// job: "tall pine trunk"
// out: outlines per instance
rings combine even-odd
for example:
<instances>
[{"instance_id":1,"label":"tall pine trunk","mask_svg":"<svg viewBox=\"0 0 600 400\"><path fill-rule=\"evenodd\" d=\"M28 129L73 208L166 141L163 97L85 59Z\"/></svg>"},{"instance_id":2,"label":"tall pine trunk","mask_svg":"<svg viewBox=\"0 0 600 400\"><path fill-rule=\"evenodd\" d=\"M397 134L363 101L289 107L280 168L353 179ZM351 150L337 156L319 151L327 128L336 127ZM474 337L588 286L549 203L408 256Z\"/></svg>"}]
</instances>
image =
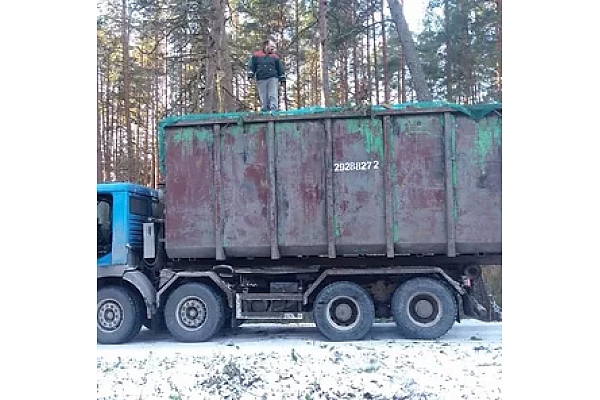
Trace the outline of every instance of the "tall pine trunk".
<instances>
[{"instance_id":1,"label":"tall pine trunk","mask_svg":"<svg viewBox=\"0 0 600 400\"><path fill-rule=\"evenodd\" d=\"M379 71L378 67L377 46L377 36L376 29L377 25L376 20L376 11L373 11L372 18L372 28L373 34L372 32L373 42L373 71L375 94L375 104L380 104L379 93Z\"/></svg>"},{"instance_id":2,"label":"tall pine trunk","mask_svg":"<svg viewBox=\"0 0 600 400\"><path fill-rule=\"evenodd\" d=\"M413 82L414 89L416 93L418 101L432 101L433 97L428 88L424 73L417 52L416 47L405 19L403 12L403 7L398 0L389 0L389 6L399 37L406 60Z\"/></svg>"},{"instance_id":3,"label":"tall pine trunk","mask_svg":"<svg viewBox=\"0 0 600 400\"><path fill-rule=\"evenodd\" d=\"M296 57L295 70L297 79L296 86L296 91L295 95L296 99L296 107L301 109L304 105L302 98L302 83L303 81L300 69L300 12L299 8L301 3L300 0L296 0L294 9L295 11L295 46Z\"/></svg>"},{"instance_id":4,"label":"tall pine trunk","mask_svg":"<svg viewBox=\"0 0 600 400\"><path fill-rule=\"evenodd\" d=\"M399 73L401 81L401 101L402 103L406 103L407 99L406 93L407 95L406 74L406 58L404 52L404 50L402 50L400 64L400 69Z\"/></svg>"},{"instance_id":5,"label":"tall pine trunk","mask_svg":"<svg viewBox=\"0 0 600 400\"><path fill-rule=\"evenodd\" d=\"M387 34L386 29L385 16L383 12L384 8L384 1L386 0L381 0L381 14L382 22L381 20L382 38L382 53L383 75L384 101L387 105L390 101L390 82L388 69L387 54Z\"/></svg>"},{"instance_id":6,"label":"tall pine trunk","mask_svg":"<svg viewBox=\"0 0 600 400\"><path fill-rule=\"evenodd\" d=\"M102 99L102 80L100 66L97 69L97 181L98 183L102 182L103 178L102 169L102 122L101 117L102 109L101 105Z\"/></svg>"},{"instance_id":7,"label":"tall pine trunk","mask_svg":"<svg viewBox=\"0 0 600 400\"><path fill-rule=\"evenodd\" d=\"M497 42L498 54L497 75L499 96L500 102L502 98L502 56L501 58L502 50L502 0L496 0L496 7L498 16L497 29Z\"/></svg>"},{"instance_id":8,"label":"tall pine trunk","mask_svg":"<svg viewBox=\"0 0 600 400\"><path fill-rule=\"evenodd\" d=\"M358 60L358 50L357 50L359 38L357 34L352 40L351 46L352 48L352 68L354 87L354 103L358 105L358 101L357 97L359 93L360 85L359 65ZM357 11L357 7L356 2L353 2L350 8L351 22L351 26L355 27L357 23L357 17L356 19Z\"/></svg>"},{"instance_id":9,"label":"tall pine trunk","mask_svg":"<svg viewBox=\"0 0 600 400\"><path fill-rule=\"evenodd\" d=\"M328 25L327 21L328 17L328 4L327 0L319 0L319 35L320 43L319 50L320 48L321 70L322 83L321 94L321 105L326 107L331 105L328 66L329 68L328 43Z\"/></svg>"},{"instance_id":10,"label":"tall pine trunk","mask_svg":"<svg viewBox=\"0 0 600 400\"><path fill-rule=\"evenodd\" d=\"M450 7L449 0L444 0L444 29L446 50L445 65L446 94L447 101L453 101L454 93L453 94L452 69L452 61L453 57L451 40L450 35L451 26L450 11Z\"/></svg>"},{"instance_id":11,"label":"tall pine trunk","mask_svg":"<svg viewBox=\"0 0 600 400\"><path fill-rule=\"evenodd\" d=\"M127 178L129 181L133 181L134 177L135 164L135 157L131 124L130 93L130 82L129 59L129 26L127 10L127 0L122 0L122 40L123 62L122 70L123 78L122 94L123 102L123 109L125 121L126 142L127 164L126 162Z\"/></svg>"},{"instance_id":12,"label":"tall pine trunk","mask_svg":"<svg viewBox=\"0 0 600 400\"><path fill-rule=\"evenodd\" d=\"M370 104L372 100L372 77L371 70L372 72L371 58L370 31L368 26L369 18L367 18L366 41L366 83L363 89L363 95L364 99L363 100L365 103Z\"/></svg>"},{"instance_id":13,"label":"tall pine trunk","mask_svg":"<svg viewBox=\"0 0 600 400\"><path fill-rule=\"evenodd\" d=\"M348 81L349 77L348 68L348 46L344 43L341 53L341 62L340 60L341 65L340 69L341 87L341 104L348 104L349 100L349 93Z\"/></svg>"}]
</instances>

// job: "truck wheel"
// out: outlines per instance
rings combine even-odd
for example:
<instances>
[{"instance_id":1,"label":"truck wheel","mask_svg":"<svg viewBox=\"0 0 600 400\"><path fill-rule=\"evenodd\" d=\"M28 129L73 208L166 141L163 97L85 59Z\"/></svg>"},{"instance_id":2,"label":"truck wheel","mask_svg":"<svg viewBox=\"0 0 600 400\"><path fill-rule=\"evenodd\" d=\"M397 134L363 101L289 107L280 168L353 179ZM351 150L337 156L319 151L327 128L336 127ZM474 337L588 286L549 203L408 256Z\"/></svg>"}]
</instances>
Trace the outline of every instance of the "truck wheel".
<instances>
[{"instance_id":1,"label":"truck wheel","mask_svg":"<svg viewBox=\"0 0 600 400\"><path fill-rule=\"evenodd\" d=\"M206 341L213 337L223 326L225 317L224 302L219 295L211 287L198 283L186 283L174 290L169 297L165 305L165 321L167 328L176 340L184 342L199 342Z\"/></svg>"},{"instance_id":2,"label":"truck wheel","mask_svg":"<svg viewBox=\"0 0 600 400\"><path fill-rule=\"evenodd\" d=\"M315 300L313 315L316 326L325 337L332 341L344 341L359 340L365 337L373 326L375 314L373 300L367 291L359 285L352 282L343 281L330 284L320 291Z\"/></svg>"},{"instance_id":3,"label":"truck wheel","mask_svg":"<svg viewBox=\"0 0 600 400\"><path fill-rule=\"evenodd\" d=\"M142 323L142 317L139 312L136 300L125 288L113 286L100 289L97 293L97 342L103 344L116 344L128 342L140 331Z\"/></svg>"},{"instance_id":4,"label":"truck wheel","mask_svg":"<svg viewBox=\"0 0 600 400\"><path fill-rule=\"evenodd\" d=\"M407 338L429 340L436 339L442 336L453 326L457 312L456 300L445 284L430 278L414 278L399 286L393 295L391 307L394 319L402 335Z\"/></svg>"}]
</instances>

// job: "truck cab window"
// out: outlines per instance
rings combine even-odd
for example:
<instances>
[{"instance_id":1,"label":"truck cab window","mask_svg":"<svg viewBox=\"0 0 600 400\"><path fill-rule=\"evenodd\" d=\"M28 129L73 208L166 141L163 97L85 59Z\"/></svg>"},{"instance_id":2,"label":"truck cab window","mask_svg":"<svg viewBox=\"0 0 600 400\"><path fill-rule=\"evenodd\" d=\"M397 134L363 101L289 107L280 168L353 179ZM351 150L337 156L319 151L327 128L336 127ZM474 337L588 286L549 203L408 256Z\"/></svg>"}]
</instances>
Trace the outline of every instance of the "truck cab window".
<instances>
[{"instance_id":1,"label":"truck cab window","mask_svg":"<svg viewBox=\"0 0 600 400\"><path fill-rule=\"evenodd\" d=\"M130 197L130 212L133 214L143 216L149 216L151 211L149 201L146 199L135 197Z\"/></svg>"},{"instance_id":2,"label":"truck cab window","mask_svg":"<svg viewBox=\"0 0 600 400\"><path fill-rule=\"evenodd\" d=\"M97 256L99 259L112 251L112 202L110 198L101 198L99 197L97 201Z\"/></svg>"}]
</instances>

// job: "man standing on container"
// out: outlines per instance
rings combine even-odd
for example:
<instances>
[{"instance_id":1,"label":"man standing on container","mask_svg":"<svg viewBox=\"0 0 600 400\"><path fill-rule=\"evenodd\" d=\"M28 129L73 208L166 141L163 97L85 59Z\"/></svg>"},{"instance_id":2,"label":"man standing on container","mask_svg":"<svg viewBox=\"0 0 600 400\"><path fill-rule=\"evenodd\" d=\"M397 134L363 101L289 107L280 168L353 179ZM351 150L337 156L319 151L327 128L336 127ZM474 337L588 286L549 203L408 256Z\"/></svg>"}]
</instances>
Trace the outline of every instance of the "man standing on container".
<instances>
[{"instance_id":1,"label":"man standing on container","mask_svg":"<svg viewBox=\"0 0 600 400\"><path fill-rule=\"evenodd\" d=\"M267 40L263 42L263 48L252 55L248 63L248 80L257 79L258 91L261 104L261 111L275 111L279 110L278 83L285 84L286 79L283 64L275 52L275 43L271 40Z\"/></svg>"}]
</instances>

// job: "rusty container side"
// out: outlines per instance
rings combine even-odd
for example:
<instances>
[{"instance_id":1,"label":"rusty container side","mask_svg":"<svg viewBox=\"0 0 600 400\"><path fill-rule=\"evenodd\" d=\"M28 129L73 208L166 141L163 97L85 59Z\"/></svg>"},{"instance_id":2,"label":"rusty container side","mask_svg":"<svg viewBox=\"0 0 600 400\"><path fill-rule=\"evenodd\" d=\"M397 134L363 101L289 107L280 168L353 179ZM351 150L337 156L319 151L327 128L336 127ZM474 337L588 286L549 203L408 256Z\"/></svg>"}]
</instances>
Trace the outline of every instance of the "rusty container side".
<instances>
[{"instance_id":1,"label":"rusty container side","mask_svg":"<svg viewBox=\"0 0 600 400\"><path fill-rule=\"evenodd\" d=\"M477 121L459 114L453 115L455 130L453 134L455 142L456 162L454 175L456 199L456 247L458 253L501 253L502 231L501 227L502 213L502 174L501 139L501 117L493 113Z\"/></svg>"},{"instance_id":2,"label":"rusty container side","mask_svg":"<svg viewBox=\"0 0 600 400\"><path fill-rule=\"evenodd\" d=\"M267 144L267 124L262 123L254 124L222 126L221 164L223 192L222 204L223 224L223 246L226 256L240 257L265 257L270 255L270 233L268 209L269 191Z\"/></svg>"},{"instance_id":3,"label":"rusty container side","mask_svg":"<svg viewBox=\"0 0 600 400\"><path fill-rule=\"evenodd\" d=\"M327 240L326 181L325 157L327 144L323 120L309 121L283 122L276 124L276 171L278 218L278 240L280 253L284 256L305 255L321 255L327 253Z\"/></svg>"},{"instance_id":4,"label":"rusty container side","mask_svg":"<svg viewBox=\"0 0 600 400\"><path fill-rule=\"evenodd\" d=\"M383 168L384 164L383 131L381 118L346 118L334 120L332 125L333 141L333 155L334 227L336 251L340 254L385 254L386 241L385 237Z\"/></svg>"},{"instance_id":5,"label":"rusty container side","mask_svg":"<svg viewBox=\"0 0 600 400\"><path fill-rule=\"evenodd\" d=\"M237 123L233 121L188 121L185 126L171 126L166 131L166 226L167 252L170 257L195 258L314 256L336 257L359 254L375 255L434 254L449 255L483 253L501 253L501 116L491 114L477 121L457 111L433 109L416 112L389 112L385 115L335 115L253 120Z\"/></svg>"},{"instance_id":6,"label":"rusty container side","mask_svg":"<svg viewBox=\"0 0 600 400\"><path fill-rule=\"evenodd\" d=\"M396 254L445 254L448 238L447 231L446 208L444 134L443 129L443 113L429 114L405 115L391 118L392 127L390 136L391 156L392 201L394 246Z\"/></svg>"},{"instance_id":7,"label":"rusty container side","mask_svg":"<svg viewBox=\"0 0 600 400\"><path fill-rule=\"evenodd\" d=\"M171 257L201 257L209 258L215 255L214 189L213 154L214 138L211 126L195 126L169 129L166 139L166 167L167 173L165 200L167 205L165 230L166 248L167 254Z\"/></svg>"}]
</instances>

